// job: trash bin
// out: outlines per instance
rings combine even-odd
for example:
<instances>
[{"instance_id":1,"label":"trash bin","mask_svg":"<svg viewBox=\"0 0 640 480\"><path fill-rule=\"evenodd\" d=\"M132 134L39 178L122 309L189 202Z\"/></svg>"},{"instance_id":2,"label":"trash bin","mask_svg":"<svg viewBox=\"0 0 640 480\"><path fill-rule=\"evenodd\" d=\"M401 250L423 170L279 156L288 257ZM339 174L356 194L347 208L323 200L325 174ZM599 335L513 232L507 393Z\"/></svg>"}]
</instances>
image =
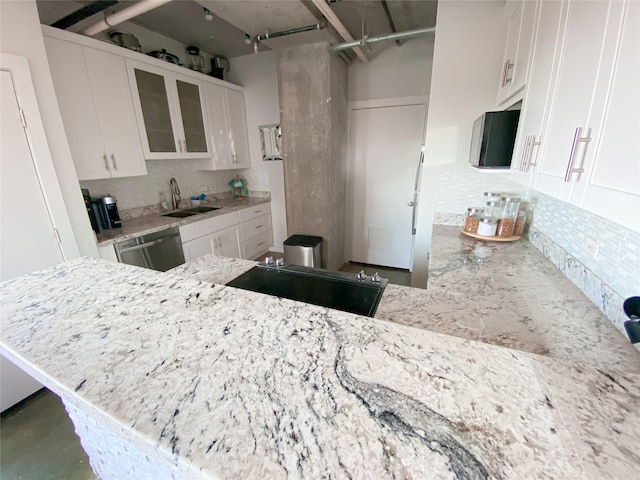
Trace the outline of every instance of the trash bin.
<instances>
[{"instance_id":1,"label":"trash bin","mask_svg":"<svg viewBox=\"0 0 640 480\"><path fill-rule=\"evenodd\" d=\"M322 237L303 235L291 235L284 243L284 260L286 264L312 267L319 268L321 267L322 256L321 252L322 244Z\"/></svg>"}]
</instances>

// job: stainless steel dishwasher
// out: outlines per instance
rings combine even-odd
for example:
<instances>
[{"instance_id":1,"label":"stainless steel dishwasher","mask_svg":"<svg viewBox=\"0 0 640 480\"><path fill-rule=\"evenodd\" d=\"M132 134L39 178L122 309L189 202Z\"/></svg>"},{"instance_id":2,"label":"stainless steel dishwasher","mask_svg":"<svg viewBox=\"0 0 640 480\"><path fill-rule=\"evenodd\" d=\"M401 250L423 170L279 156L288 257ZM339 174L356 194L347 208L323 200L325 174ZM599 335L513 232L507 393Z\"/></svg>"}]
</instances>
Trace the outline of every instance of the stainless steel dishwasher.
<instances>
[{"instance_id":1,"label":"stainless steel dishwasher","mask_svg":"<svg viewBox=\"0 0 640 480\"><path fill-rule=\"evenodd\" d=\"M180 236L178 228L172 228L153 233L117 243L115 245L116 254L119 262L138 266L160 271L165 271L185 263Z\"/></svg>"}]
</instances>

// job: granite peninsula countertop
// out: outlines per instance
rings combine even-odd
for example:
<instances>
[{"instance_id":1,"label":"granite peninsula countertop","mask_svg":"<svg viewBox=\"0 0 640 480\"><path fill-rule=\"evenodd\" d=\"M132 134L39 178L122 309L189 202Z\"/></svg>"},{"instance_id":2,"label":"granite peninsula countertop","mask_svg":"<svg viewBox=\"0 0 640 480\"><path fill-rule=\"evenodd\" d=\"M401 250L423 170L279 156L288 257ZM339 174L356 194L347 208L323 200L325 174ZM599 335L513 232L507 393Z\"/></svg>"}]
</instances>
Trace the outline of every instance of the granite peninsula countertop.
<instances>
[{"instance_id":1,"label":"granite peninsula countertop","mask_svg":"<svg viewBox=\"0 0 640 480\"><path fill-rule=\"evenodd\" d=\"M638 472L640 435L640 375L607 372L595 367L546 357L387 322L108 261L84 258L1 284L1 352L63 398L69 410L81 409L155 462L176 465L185 478L434 478L497 479L548 478L630 479Z\"/></svg>"},{"instance_id":2,"label":"granite peninsula countertop","mask_svg":"<svg viewBox=\"0 0 640 480\"><path fill-rule=\"evenodd\" d=\"M640 354L597 308L552 264L529 242L502 243L478 241L461 235L458 227L434 226L430 262L428 286L426 290L391 284L387 285L375 315L379 319L463 338L581 363L588 363L597 367L622 373L640 373ZM183 276L217 284L224 284L253 267L257 262L208 255L175 268L170 272Z\"/></svg>"},{"instance_id":3,"label":"granite peninsula countertop","mask_svg":"<svg viewBox=\"0 0 640 480\"><path fill-rule=\"evenodd\" d=\"M98 247L102 247L143 235L156 232L173 227L177 227L209 218L222 215L260 204L269 203L272 199L265 197L246 197L241 200L232 197L216 200L208 201L200 206L222 207L220 209L184 218L180 218L166 217L159 213L147 215L131 219L122 220L122 227L114 229L104 230L100 233L96 235ZM188 208L184 208L180 210L185 210Z\"/></svg>"}]
</instances>

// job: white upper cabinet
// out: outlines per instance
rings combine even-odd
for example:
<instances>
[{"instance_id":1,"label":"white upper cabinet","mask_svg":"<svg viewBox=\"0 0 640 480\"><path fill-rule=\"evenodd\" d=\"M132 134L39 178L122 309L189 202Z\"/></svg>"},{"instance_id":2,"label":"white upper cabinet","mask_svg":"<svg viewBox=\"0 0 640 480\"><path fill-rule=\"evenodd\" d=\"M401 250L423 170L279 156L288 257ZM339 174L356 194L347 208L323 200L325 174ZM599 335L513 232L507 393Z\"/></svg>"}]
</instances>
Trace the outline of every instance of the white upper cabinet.
<instances>
[{"instance_id":1,"label":"white upper cabinet","mask_svg":"<svg viewBox=\"0 0 640 480\"><path fill-rule=\"evenodd\" d=\"M513 179L519 183L529 186L538 163L540 148L544 140L543 127L548 116L546 106L549 102L557 73L559 48L556 48L560 41L561 21L563 17L563 2L546 2L538 2L537 20L535 27L535 40L526 94L519 123L518 136L513 158L512 167Z\"/></svg>"},{"instance_id":2,"label":"white upper cabinet","mask_svg":"<svg viewBox=\"0 0 640 480\"><path fill-rule=\"evenodd\" d=\"M508 17L507 35L498 95L498 105L503 103L524 88L531 54L535 15L538 4L537 0L515 0L505 4L505 13Z\"/></svg>"},{"instance_id":3,"label":"white upper cabinet","mask_svg":"<svg viewBox=\"0 0 640 480\"><path fill-rule=\"evenodd\" d=\"M211 160L202 168L209 170L221 170L250 168L250 160L248 146L246 115L243 92L213 84L205 84L205 95L207 107L207 112L210 125L210 136L212 148Z\"/></svg>"},{"instance_id":4,"label":"white upper cabinet","mask_svg":"<svg viewBox=\"0 0 640 480\"><path fill-rule=\"evenodd\" d=\"M584 172L587 153L592 154L594 146L594 139L599 133L597 129L606 101L608 89L608 80L612 74L624 4L618 0L605 1L567 1L567 15L564 24L562 51L560 58L559 72L553 96L547 108L550 113L545 142L542 146L542 159L536 174L534 188L566 201L570 201L573 184L587 181L588 173Z\"/></svg>"},{"instance_id":5,"label":"white upper cabinet","mask_svg":"<svg viewBox=\"0 0 640 480\"><path fill-rule=\"evenodd\" d=\"M581 182L576 183L572 195L573 200L587 210L640 232L640 33L640 2L630 0L626 6L619 47L609 91L607 104L601 122L593 122L594 134L599 136L599 140L586 155L584 167L587 173Z\"/></svg>"},{"instance_id":6,"label":"white upper cabinet","mask_svg":"<svg viewBox=\"0 0 640 480\"><path fill-rule=\"evenodd\" d=\"M540 2L535 29L535 41L512 170L514 180L632 229L640 232L640 117L638 110L640 103L640 3L635 1L605 0L584 1L569 0L562 2Z\"/></svg>"},{"instance_id":7,"label":"white upper cabinet","mask_svg":"<svg viewBox=\"0 0 640 480\"><path fill-rule=\"evenodd\" d=\"M210 154L209 140L207 135L208 129L204 112L203 83L187 75L182 75L145 63L126 59L133 94L138 126L146 159L199 158L208 158Z\"/></svg>"},{"instance_id":8,"label":"white upper cabinet","mask_svg":"<svg viewBox=\"0 0 640 480\"><path fill-rule=\"evenodd\" d=\"M78 178L82 180L142 175L147 173L139 137L136 132L136 121L124 58L113 54L58 39L45 37L45 43L55 90Z\"/></svg>"}]
</instances>

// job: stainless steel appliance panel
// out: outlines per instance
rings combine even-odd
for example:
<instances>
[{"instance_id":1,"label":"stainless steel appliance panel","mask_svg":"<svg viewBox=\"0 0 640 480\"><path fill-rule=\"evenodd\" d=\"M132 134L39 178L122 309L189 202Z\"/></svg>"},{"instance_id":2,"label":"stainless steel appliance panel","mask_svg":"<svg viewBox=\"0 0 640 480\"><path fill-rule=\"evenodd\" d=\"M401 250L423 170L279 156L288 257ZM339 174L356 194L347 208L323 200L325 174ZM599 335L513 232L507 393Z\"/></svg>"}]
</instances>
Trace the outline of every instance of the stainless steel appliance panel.
<instances>
[{"instance_id":1,"label":"stainless steel appliance panel","mask_svg":"<svg viewBox=\"0 0 640 480\"><path fill-rule=\"evenodd\" d=\"M180 237L178 228L172 228L157 232L114 244L118 261L125 264L134 265L160 271L166 271L184 263L185 261Z\"/></svg>"}]
</instances>

